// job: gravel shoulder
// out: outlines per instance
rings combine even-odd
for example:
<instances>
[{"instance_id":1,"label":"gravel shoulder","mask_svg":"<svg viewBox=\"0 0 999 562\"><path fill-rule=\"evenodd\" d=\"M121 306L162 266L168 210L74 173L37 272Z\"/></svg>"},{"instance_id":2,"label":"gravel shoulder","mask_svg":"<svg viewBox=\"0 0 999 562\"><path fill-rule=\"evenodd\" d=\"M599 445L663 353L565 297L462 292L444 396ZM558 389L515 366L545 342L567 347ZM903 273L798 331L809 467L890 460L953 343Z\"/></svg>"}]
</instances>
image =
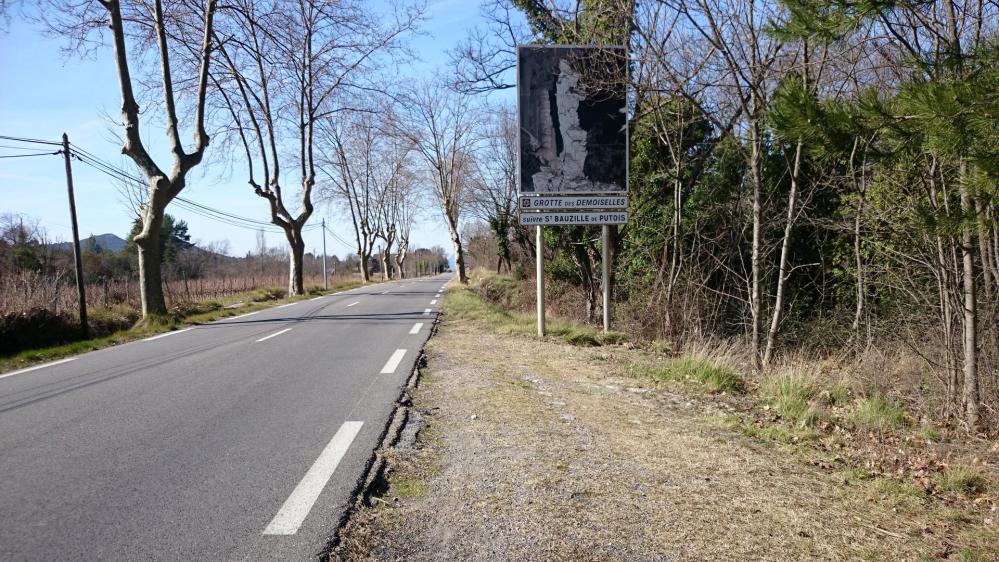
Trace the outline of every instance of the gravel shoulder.
<instances>
[{"instance_id":1,"label":"gravel shoulder","mask_svg":"<svg viewBox=\"0 0 999 562\"><path fill-rule=\"evenodd\" d=\"M759 442L712 421L733 407L725 402L692 396L625 373L630 351L622 346L588 348L497 333L483 322L446 316L427 348L428 365L412 393L411 417L422 427L414 443L407 439L382 453L390 467L382 489L343 528L334 558L349 560L591 560L667 561L690 560L919 560L940 557L939 543L925 533L926 523L835 474L809 465L773 444Z\"/></svg>"}]
</instances>

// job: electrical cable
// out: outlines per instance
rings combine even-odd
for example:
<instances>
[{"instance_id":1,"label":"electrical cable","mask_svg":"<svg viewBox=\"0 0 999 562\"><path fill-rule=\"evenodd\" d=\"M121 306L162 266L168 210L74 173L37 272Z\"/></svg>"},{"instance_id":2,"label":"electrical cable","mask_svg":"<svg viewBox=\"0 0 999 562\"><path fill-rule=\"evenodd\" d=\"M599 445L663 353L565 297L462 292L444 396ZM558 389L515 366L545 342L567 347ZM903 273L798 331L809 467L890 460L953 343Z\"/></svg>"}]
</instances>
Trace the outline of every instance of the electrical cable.
<instances>
[{"instance_id":1,"label":"electrical cable","mask_svg":"<svg viewBox=\"0 0 999 562\"><path fill-rule=\"evenodd\" d=\"M4 135L0 135L0 139L18 142L40 144L53 145L60 146L63 144L61 142L44 140L10 136Z\"/></svg>"},{"instance_id":2,"label":"electrical cable","mask_svg":"<svg viewBox=\"0 0 999 562\"><path fill-rule=\"evenodd\" d=\"M0 155L0 158L18 158L38 156L46 156L57 155L61 154L61 150L56 152L43 153L33 154L7 155Z\"/></svg>"},{"instance_id":3,"label":"electrical cable","mask_svg":"<svg viewBox=\"0 0 999 562\"><path fill-rule=\"evenodd\" d=\"M188 211L203 217L235 227L284 235L284 231L276 227L273 223L256 219L245 217L224 211L178 196L174 198L179 206ZM78 160L120 181L130 182L134 185L145 188L145 182L139 178L131 175L127 172L101 159L77 145L73 144L73 156ZM302 231L312 231L321 227L320 223L303 227Z\"/></svg>"}]
</instances>

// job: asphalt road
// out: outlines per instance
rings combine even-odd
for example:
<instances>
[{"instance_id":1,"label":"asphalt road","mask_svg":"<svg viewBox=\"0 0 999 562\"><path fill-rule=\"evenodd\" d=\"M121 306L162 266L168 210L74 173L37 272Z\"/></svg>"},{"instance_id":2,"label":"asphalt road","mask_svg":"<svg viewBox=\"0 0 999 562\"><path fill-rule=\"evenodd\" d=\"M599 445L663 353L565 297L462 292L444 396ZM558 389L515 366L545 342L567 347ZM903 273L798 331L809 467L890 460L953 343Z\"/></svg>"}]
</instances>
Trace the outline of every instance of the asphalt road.
<instances>
[{"instance_id":1,"label":"asphalt road","mask_svg":"<svg viewBox=\"0 0 999 562\"><path fill-rule=\"evenodd\" d=\"M0 375L0 560L310 560L324 548L391 414L394 402L429 334L447 276L381 284L278 307L90 353L23 372Z\"/></svg>"}]
</instances>

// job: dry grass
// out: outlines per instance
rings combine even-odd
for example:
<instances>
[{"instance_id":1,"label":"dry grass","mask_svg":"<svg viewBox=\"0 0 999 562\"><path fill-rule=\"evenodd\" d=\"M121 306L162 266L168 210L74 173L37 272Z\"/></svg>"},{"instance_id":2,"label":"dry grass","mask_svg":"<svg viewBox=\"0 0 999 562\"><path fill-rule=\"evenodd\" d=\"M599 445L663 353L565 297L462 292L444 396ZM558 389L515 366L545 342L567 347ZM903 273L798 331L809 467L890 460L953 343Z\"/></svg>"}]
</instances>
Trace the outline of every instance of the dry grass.
<instances>
[{"instance_id":1,"label":"dry grass","mask_svg":"<svg viewBox=\"0 0 999 562\"><path fill-rule=\"evenodd\" d=\"M407 498L397 495L355 515L342 534L341 560L921 560L965 548L969 556L995 558L994 532L970 524L957 536L937 536L918 510L900 517L891 503L875 499L880 493L903 497L903 486L893 490L885 478L871 478L859 483L809 465L710 421L735 416L725 401L667 392L652 380L630 377L622 366L649 360L646 355L618 347L578 347L550 339L540 341L497 331L480 320L450 313L429 345L429 371L413 401L428 423L415 450L390 452L396 464L390 479L391 487L421 491ZM796 381L774 395L797 395ZM924 501L909 486L913 503Z\"/></svg>"}]
</instances>

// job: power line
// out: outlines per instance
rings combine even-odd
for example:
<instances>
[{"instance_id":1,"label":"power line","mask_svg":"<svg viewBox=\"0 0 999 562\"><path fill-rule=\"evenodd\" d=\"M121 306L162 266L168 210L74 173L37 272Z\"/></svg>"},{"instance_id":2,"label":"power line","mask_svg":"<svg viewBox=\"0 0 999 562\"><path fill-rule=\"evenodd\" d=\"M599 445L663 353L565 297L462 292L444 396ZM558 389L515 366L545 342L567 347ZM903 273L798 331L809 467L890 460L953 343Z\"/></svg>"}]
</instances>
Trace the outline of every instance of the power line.
<instances>
[{"instance_id":1,"label":"power line","mask_svg":"<svg viewBox=\"0 0 999 562\"><path fill-rule=\"evenodd\" d=\"M50 145L61 146L62 143L57 141L52 141L11 136L4 135L0 135L0 139L11 141L27 143L41 144Z\"/></svg>"},{"instance_id":2,"label":"power line","mask_svg":"<svg viewBox=\"0 0 999 562\"><path fill-rule=\"evenodd\" d=\"M57 155L61 154L60 150L55 152L50 152L34 154L7 155L0 155L0 158L18 158L38 156L46 156Z\"/></svg>"},{"instance_id":3,"label":"power line","mask_svg":"<svg viewBox=\"0 0 999 562\"><path fill-rule=\"evenodd\" d=\"M11 145L0 145L0 148L10 149L22 151L33 152L39 152L43 153L50 154L49 149L46 149L30 147Z\"/></svg>"},{"instance_id":4,"label":"power line","mask_svg":"<svg viewBox=\"0 0 999 562\"><path fill-rule=\"evenodd\" d=\"M332 231L329 227L324 227L327 232L335 239L346 246L348 249L352 249L352 244Z\"/></svg>"},{"instance_id":5,"label":"power line","mask_svg":"<svg viewBox=\"0 0 999 562\"><path fill-rule=\"evenodd\" d=\"M189 199L178 196L174 198L178 206L199 216L235 227L284 235L284 231L271 222L242 216L208 206ZM145 189L145 181L104 160L76 144L72 144L71 156L92 168L114 179ZM34 154L0 155L0 158L15 158L37 156L59 155L63 151L44 152L39 149L5 145L0 145L0 147L24 151L38 151ZM0 139L22 143L61 146L62 142L6 135L0 135ZM319 223L303 226L302 231L312 231L323 227Z\"/></svg>"},{"instance_id":6,"label":"power line","mask_svg":"<svg viewBox=\"0 0 999 562\"><path fill-rule=\"evenodd\" d=\"M262 230L270 233L281 234L285 232L277 227L273 223L238 215L208 206L183 197L177 196L175 200L179 206L190 212L206 218L232 226L252 230ZM128 182L145 189L145 181L101 159L79 146L73 144L74 156L80 161L118 180ZM311 231L322 226L318 224L304 226L302 231Z\"/></svg>"}]
</instances>

